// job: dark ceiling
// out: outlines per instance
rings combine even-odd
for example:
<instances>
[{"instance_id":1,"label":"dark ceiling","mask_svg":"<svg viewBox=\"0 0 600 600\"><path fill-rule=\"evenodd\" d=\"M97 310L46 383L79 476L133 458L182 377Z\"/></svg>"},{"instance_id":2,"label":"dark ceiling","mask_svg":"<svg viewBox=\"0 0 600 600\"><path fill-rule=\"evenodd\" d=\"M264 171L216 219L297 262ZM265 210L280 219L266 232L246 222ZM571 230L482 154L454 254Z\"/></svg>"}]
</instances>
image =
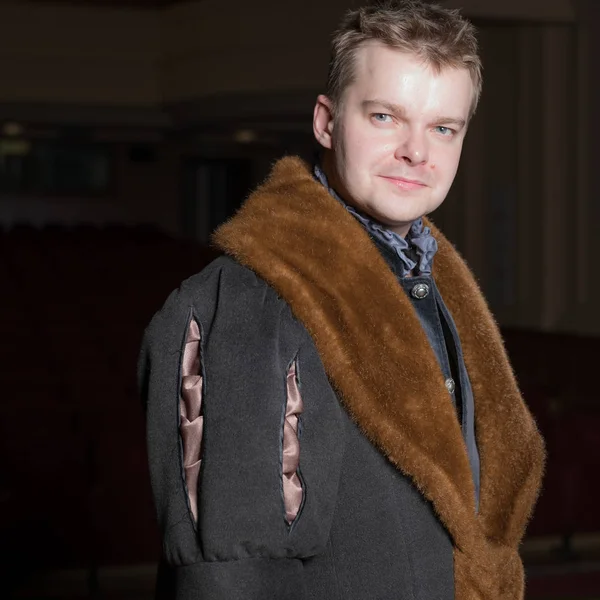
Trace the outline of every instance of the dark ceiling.
<instances>
[{"instance_id":1,"label":"dark ceiling","mask_svg":"<svg viewBox=\"0 0 600 600\"><path fill-rule=\"evenodd\" d=\"M184 2L187 0L28 0L26 1L47 4L69 4L82 6L89 5L111 7L129 7L153 9L172 5Z\"/></svg>"}]
</instances>

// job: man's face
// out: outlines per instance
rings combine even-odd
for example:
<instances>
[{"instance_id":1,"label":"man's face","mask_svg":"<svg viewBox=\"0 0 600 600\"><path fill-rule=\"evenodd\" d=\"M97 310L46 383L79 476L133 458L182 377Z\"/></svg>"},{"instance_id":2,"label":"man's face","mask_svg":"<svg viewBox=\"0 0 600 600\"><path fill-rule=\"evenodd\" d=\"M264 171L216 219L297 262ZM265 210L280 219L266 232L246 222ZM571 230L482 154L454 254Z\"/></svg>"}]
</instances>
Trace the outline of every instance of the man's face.
<instances>
[{"instance_id":1,"label":"man's face","mask_svg":"<svg viewBox=\"0 0 600 600\"><path fill-rule=\"evenodd\" d=\"M355 58L355 79L345 90L333 119L331 103L327 97L319 96L315 109L314 126L316 139L330 151L326 166L333 187L349 203L400 234L405 235L413 221L435 210L444 200L454 179L457 170L473 95L473 85L467 69L445 69L437 74L417 57L372 41L358 49Z\"/></svg>"}]
</instances>

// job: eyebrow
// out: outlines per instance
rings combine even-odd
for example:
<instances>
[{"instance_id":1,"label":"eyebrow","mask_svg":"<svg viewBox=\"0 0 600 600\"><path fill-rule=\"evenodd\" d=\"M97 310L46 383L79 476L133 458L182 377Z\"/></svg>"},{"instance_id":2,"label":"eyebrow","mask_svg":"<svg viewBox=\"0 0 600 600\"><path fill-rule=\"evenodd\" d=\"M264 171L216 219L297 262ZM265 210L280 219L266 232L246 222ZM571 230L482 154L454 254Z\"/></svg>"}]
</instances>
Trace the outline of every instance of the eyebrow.
<instances>
[{"instance_id":1,"label":"eyebrow","mask_svg":"<svg viewBox=\"0 0 600 600\"><path fill-rule=\"evenodd\" d=\"M365 100L362 104L363 108L370 108L374 106L378 106L383 108L396 115L404 116L406 113L405 109L400 105L377 99ZM460 118L440 116L435 118L431 124L438 125L452 124L462 129L466 124L466 120Z\"/></svg>"}]
</instances>

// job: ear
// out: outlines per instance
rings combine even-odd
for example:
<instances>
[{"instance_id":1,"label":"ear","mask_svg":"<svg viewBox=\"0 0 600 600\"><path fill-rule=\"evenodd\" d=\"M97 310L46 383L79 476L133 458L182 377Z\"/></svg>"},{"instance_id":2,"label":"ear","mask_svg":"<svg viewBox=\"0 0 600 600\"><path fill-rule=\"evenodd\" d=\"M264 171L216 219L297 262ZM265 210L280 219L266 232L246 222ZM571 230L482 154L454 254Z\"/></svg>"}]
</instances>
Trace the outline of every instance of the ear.
<instances>
[{"instance_id":1,"label":"ear","mask_svg":"<svg viewBox=\"0 0 600 600\"><path fill-rule=\"evenodd\" d=\"M333 149L333 143L332 138L334 121L333 117L332 102L326 95L318 95L314 109L313 120L313 130L315 138L325 149Z\"/></svg>"}]
</instances>

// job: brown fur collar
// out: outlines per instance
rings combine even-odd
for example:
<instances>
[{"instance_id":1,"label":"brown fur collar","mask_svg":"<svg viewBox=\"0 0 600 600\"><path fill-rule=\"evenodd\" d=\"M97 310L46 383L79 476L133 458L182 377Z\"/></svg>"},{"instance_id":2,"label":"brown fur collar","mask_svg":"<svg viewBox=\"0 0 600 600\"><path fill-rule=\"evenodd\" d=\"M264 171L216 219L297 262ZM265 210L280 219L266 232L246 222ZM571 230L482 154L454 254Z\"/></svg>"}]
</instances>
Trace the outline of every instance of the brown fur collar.
<instances>
[{"instance_id":1,"label":"brown fur collar","mask_svg":"<svg viewBox=\"0 0 600 600\"><path fill-rule=\"evenodd\" d=\"M481 461L481 494L479 515L475 512L474 490L466 448L436 359L410 301L361 225L313 177L306 165L299 158L285 158L276 165L270 177L248 200L235 217L219 229L213 238L217 246L257 273L283 297L312 336L328 374L348 411L373 443L407 476L431 502L454 541L456 598L463 600L519 599L523 597L523 572L517 549L540 487L544 460L543 443L534 422L522 400L506 356L499 331L468 268L445 237L432 226L439 248L433 264L435 280L457 325L475 398L477 437Z\"/></svg>"}]
</instances>

